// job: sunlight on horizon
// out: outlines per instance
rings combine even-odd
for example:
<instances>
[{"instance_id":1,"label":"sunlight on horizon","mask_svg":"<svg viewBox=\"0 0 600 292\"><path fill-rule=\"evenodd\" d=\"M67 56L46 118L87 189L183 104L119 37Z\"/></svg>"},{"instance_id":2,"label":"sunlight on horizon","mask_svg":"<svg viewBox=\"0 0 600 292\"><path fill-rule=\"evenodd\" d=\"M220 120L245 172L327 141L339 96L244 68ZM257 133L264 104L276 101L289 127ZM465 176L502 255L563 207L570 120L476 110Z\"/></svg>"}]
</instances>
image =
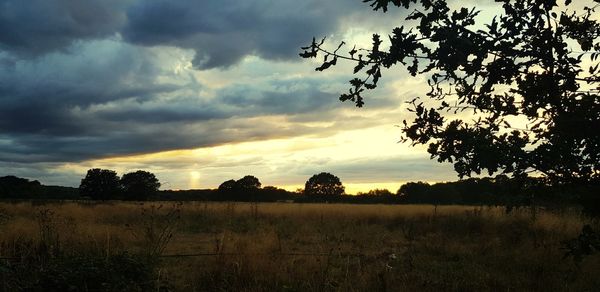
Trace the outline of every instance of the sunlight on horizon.
<instances>
[{"instance_id":1,"label":"sunlight on horizon","mask_svg":"<svg viewBox=\"0 0 600 292\"><path fill-rule=\"evenodd\" d=\"M180 189L217 188L221 182L231 179L238 179L246 175L253 175L260 179L263 186L271 185L292 191L303 187L308 177L321 172L329 172L340 177L348 193L365 192L374 188L387 189L394 193L403 182L415 180L434 181L444 180L452 178L452 173L434 179L425 172L422 178L406 165L388 166L382 170L370 168L366 161L380 161L385 164L388 158L393 157L411 162L415 159L422 159L424 150L397 143L399 128L389 125L337 133L327 137L320 137L312 135L290 138L225 144L217 146L183 150L176 150L146 154L115 157L61 165L58 170L84 174L88 168L102 168L115 169L119 174L140 169L144 169L155 173L163 184L162 189ZM390 168L407 168L412 177L401 177L385 172Z\"/></svg>"}]
</instances>

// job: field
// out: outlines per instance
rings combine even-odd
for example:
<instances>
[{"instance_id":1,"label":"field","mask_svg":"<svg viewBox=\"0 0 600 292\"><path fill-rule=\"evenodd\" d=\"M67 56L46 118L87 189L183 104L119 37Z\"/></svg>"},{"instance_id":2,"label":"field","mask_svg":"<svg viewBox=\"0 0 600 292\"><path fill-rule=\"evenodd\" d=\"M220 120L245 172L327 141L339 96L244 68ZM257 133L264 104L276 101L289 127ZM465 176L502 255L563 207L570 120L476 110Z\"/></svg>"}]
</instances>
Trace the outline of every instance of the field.
<instances>
[{"instance_id":1,"label":"field","mask_svg":"<svg viewBox=\"0 0 600 292\"><path fill-rule=\"evenodd\" d=\"M600 256L592 255L577 261L572 257L565 258L564 241L576 238L586 223L598 228L598 223L578 216L575 211L559 211L518 209L506 215L504 208L461 206L297 204L275 203L246 204L242 203L91 203L75 202L34 204L29 203L0 203L0 286L3 291L26 290L66 291L70 290L177 291L469 291L477 290L510 291L593 291L600 287Z\"/></svg>"}]
</instances>

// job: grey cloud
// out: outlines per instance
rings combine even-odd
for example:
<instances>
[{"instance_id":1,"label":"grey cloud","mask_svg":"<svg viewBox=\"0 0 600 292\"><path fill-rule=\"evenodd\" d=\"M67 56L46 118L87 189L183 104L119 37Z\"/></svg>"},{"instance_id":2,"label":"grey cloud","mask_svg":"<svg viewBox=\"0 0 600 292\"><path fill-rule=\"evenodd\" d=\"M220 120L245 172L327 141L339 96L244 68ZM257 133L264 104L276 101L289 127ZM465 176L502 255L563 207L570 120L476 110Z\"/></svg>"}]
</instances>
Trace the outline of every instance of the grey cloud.
<instances>
[{"instance_id":1,"label":"grey cloud","mask_svg":"<svg viewBox=\"0 0 600 292\"><path fill-rule=\"evenodd\" d=\"M155 81L160 72L156 64L152 62L152 56L133 47L111 41L98 41L79 46L80 53L75 57L68 54L55 53L33 60L17 60L15 66L0 68L0 130L4 133L24 133L54 135L67 135L82 134L89 121L83 117L78 118L76 112L91 106L131 98L145 100L161 92L173 91L176 87L171 84L161 84Z\"/></svg>"},{"instance_id":2,"label":"grey cloud","mask_svg":"<svg viewBox=\"0 0 600 292\"><path fill-rule=\"evenodd\" d=\"M96 38L101 38L115 34L125 21L124 9L130 0L88 0L84 1L76 0L1 0L0 5L0 48L25 56L37 56L52 51L66 48L75 41Z\"/></svg>"},{"instance_id":3,"label":"grey cloud","mask_svg":"<svg viewBox=\"0 0 600 292\"><path fill-rule=\"evenodd\" d=\"M262 120L264 116L288 117L321 113L319 119L334 119L338 101L333 94L322 90L323 79L268 79L255 84L233 84L215 92L216 98L207 98L202 95L202 85L184 74L178 75L161 61L153 50L125 44L116 41L106 40L77 44L79 54L53 53L35 59L25 60L15 59L14 65L0 69L0 161L27 162L81 161L96 158L219 145L223 143L295 136L336 131L332 127L310 128L289 120L285 123Z\"/></svg>"},{"instance_id":4,"label":"grey cloud","mask_svg":"<svg viewBox=\"0 0 600 292\"><path fill-rule=\"evenodd\" d=\"M268 59L297 58L298 46L315 35L322 35L332 31L339 22L339 17L357 7L366 10L362 3L347 4L340 0L323 2L319 1L172 1L150 0L144 1L68 0L0 1L0 146L0 161L20 163L79 161L105 157L219 145L224 143L309 135L327 135L345 128L357 128L373 125L375 119L357 118L345 121L339 112L338 90L331 89L328 83L344 84L348 76L281 78L257 78L256 83L233 83L213 93L215 97L206 97L202 84L191 75L175 72L173 63L181 56L164 56L156 52L182 53L165 45L193 49L196 53L195 63L206 68L230 66L249 53ZM393 99L375 99L370 106L371 110L394 104ZM336 121L332 125L313 127L303 125L304 121ZM266 116L277 116L278 120L262 119Z\"/></svg>"},{"instance_id":5,"label":"grey cloud","mask_svg":"<svg viewBox=\"0 0 600 292\"><path fill-rule=\"evenodd\" d=\"M78 186L83 175L72 171L63 170L59 171L55 170L61 165L54 163L27 163L5 162L0 161L0 176L12 175L33 180L37 180L46 185Z\"/></svg>"},{"instance_id":6,"label":"grey cloud","mask_svg":"<svg viewBox=\"0 0 600 292\"><path fill-rule=\"evenodd\" d=\"M264 121L260 119L227 119L192 123L166 123L154 125L147 125L132 123L122 123L105 125L112 129L102 134L86 135L71 137L60 137L45 135L33 135L29 134L13 135L8 138L12 143L0 144L0 161L27 162L45 162L78 161L124 155L149 153L160 151L214 146L232 142L265 140L263 139L291 137L308 134L321 129L317 129L301 125L283 125L276 121Z\"/></svg>"},{"instance_id":7,"label":"grey cloud","mask_svg":"<svg viewBox=\"0 0 600 292\"><path fill-rule=\"evenodd\" d=\"M124 41L146 46L173 46L194 50L196 54L193 62L196 67L205 69L231 66L249 54L272 60L298 60L299 48L309 42L312 37L329 35L346 23L342 20L348 17L362 21L381 19L381 13L373 13L366 4L356 1L345 1L341 0L327 1L309 0L305 1L283 0L276 1L264 0L207 0L201 1L167 0L0 0L0 49L28 58L40 56L54 51L68 51L72 44L88 40L123 37Z\"/></svg>"},{"instance_id":8,"label":"grey cloud","mask_svg":"<svg viewBox=\"0 0 600 292\"><path fill-rule=\"evenodd\" d=\"M134 121L139 123L156 124L172 122L196 122L234 118L250 118L260 116L285 115L289 117L291 122L297 116L311 115L313 120L317 117L324 118L323 113L329 111L337 110L340 106L335 93L324 91L320 88L324 80L305 78L295 78L283 80L274 79L264 84L232 84L222 89L215 91L215 99L207 99L200 96L193 97L187 96L183 93L169 103L160 101L138 102L129 103L91 112L94 116L100 119L115 122Z\"/></svg>"},{"instance_id":9,"label":"grey cloud","mask_svg":"<svg viewBox=\"0 0 600 292\"><path fill-rule=\"evenodd\" d=\"M129 7L127 14L129 20L123 34L127 40L138 44L151 45L171 45L194 49L196 56L193 63L200 68L226 67L235 64L246 55L256 55L268 59L289 59L296 58L300 47L313 37L329 34L335 29L340 17L358 7L365 9L360 3L341 1L302 1L284 0L278 1L256 0L247 1L223 0L193 1L151 0L139 2Z\"/></svg>"}]
</instances>

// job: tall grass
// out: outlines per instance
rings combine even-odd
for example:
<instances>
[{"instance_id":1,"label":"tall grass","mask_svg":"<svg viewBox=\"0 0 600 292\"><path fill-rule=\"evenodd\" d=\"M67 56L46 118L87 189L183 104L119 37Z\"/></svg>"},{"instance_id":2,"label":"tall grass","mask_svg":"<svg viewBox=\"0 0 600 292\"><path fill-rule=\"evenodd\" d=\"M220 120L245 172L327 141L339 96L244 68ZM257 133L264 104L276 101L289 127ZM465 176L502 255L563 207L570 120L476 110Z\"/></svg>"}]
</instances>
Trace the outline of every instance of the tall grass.
<instances>
[{"instance_id":1,"label":"tall grass","mask_svg":"<svg viewBox=\"0 0 600 292\"><path fill-rule=\"evenodd\" d=\"M562 242L577 236L586 223L598 228L598 223L580 216L574 211L539 211L534 218L526 208L507 214L500 208L458 206L400 205L364 205L252 203L189 203L176 205L157 202L140 204L131 202L84 204L71 202L40 205L0 203L0 256L17 259L0 260L1 284L4 290L11 288L28 288L36 286L22 279L16 284L11 277L18 268L29 267L23 259L55 269L50 276L75 283L74 288L82 290L92 288L129 291L155 289L182 291L209 291L213 290L244 291L288 290L299 291L433 291L498 290L591 291L600 286L600 256L589 256L578 262L563 257ZM76 279L65 277L74 265L86 266L100 274L105 281L113 284L91 282L90 275L85 274ZM110 273L120 265L135 273ZM38 279L44 278L44 271L38 271Z\"/></svg>"}]
</instances>

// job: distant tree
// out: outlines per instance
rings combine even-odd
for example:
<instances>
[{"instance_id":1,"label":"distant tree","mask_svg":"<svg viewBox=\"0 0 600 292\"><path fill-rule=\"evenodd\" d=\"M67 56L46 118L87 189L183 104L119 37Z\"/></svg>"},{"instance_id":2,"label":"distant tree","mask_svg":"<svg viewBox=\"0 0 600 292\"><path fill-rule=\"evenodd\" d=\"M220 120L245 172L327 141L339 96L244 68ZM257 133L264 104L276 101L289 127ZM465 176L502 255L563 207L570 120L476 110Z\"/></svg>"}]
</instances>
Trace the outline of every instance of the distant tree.
<instances>
[{"instance_id":1,"label":"distant tree","mask_svg":"<svg viewBox=\"0 0 600 292\"><path fill-rule=\"evenodd\" d=\"M482 17L477 7L460 7L460 1L437 0L364 0L375 10L386 12L391 5L407 10L407 17L385 37L373 33L371 47L362 48L354 47L344 54L344 41L332 49L326 48L324 40L313 40L300 55L305 58L315 58L323 54L323 63L315 70L323 71L336 65L338 60L350 60L354 65L353 73L363 75L350 80L350 90L340 95L340 100L354 102L359 108L364 105L363 94L377 87L385 69L403 66L412 77L419 75L428 79L429 91L423 93L427 98L408 96L409 109L415 116L414 120L402 122L403 139L414 145L427 145L432 159L452 163L460 178L486 172L490 175L499 172L519 177L534 171L555 185L599 184L600 180L600 51L600 23L598 17L599 0L496 0L497 7L490 8L494 17Z\"/></svg>"},{"instance_id":2,"label":"distant tree","mask_svg":"<svg viewBox=\"0 0 600 292\"><path fill-rule=\"evenodd\" d=\"M404 184L398 189L397 194L398 195L404 196L414 200L416 198L422 198L426 196L430 190L431 188L430 184L429 184L425 182L418 181L420 182L411 182Z\"/></svg>"},{"instance_id":3,"label":"distant tree","mask_svg":"<svg viewBox=\"0 0 600 292\"><path fill-rule=\"evenodd\" d=\"M230 200L239 200L241 201L256 200L261 186L259 179L251 175L247 175L237 181L232 179L224 182L219 186L218 190L221 195L221 199Z\"/></svg>"},{"instance_id":4,"label":"distant tree","mask_svg":"<svg viewBox=\"0 0 600 292\"><path fill-rule=\"evenodd\" d=\"M218 200L236 200L237 193L239 192L238 184L237 183L234 179L231 179L224 182L219 185L218 190L219 195Z\"/></svg>"},{"instance_id":5,"label":"distant tree","mask_svg":"<svg viewBox=\"0 0 600 292\"><path fill-rule=\"evenodd\" d=\"M296 195L295 193L287 191L287 190L279 188L272 186L265 186L258 191L258 197L257 195L259 201L265 201L272 202L280 200L293 200Z\"/></svg>"},{"instance_id":6,"label":"distant tree","mask_svg":"<svg viewBox=\"0 0 600 292\"><path fill-rule=\"evenodd\" d=\"M357 195L370 196L390 196L395 195L386 189L374 189L365 193L361 192L357 193Z\"/></svg>"},{"instance_id":7,"label":"distant tree","mask_svg":"<svg viewBox=\"0 0 600 292\"><path fill-rule=\"evenodd\" d=\"M326 172L324 172L317 174L313 175L305 184L304 195L330 196L335 196L344 194L345 189L340 180L337 176L331 174Z\"/></svg>"},{"instance_id":8,"label":"distant tree","mask_svg":"<svg viewBox=\"0 0 600 292\"><path fill-rule=\"evenodd\" d=\"M36 180L32 181L24 178L20 178L15 176L5 176L0 178L0 198L30 198L39 196L43 192L42 190L43 188L40 182Z\"/></svg>"},{"instance_id":9,"label":"distant tree","mask_svg":"<svg viewBox=\"0 0 600 292\"><path fill-rule=\"evenodd\" d=\"M116 172L112 170L95 168L88 170L86 176L81 181L79 188L80 194L95 200L106 200L115 198L120 194L119 179Z\"/></svg>"},{"instance_id":10,"label":"distant tree","mask_svg":"<svg viewBox=\"0 0 600 292\"><path fill-rule=\"evenodd\" d=\"M247 175L235 182L242 191L250 191L258 189L261 187L261 183L260 183L259 179L251 175Z\"/></svg>"},{"instance_id":11,"label":"distant tree","mask_svg":"<svg viewBox=\"0 0 600 292\"><path fill-rule=\"evenodd\" d=\"M150 196L155 194L158 190L161 184L154 174L146 171L139 170L137 171L128 173L123 176L120 181L121 186L123 193L124 198L130 200L145 200Z\"/></svg>"},{"instance_id":12,"label":"distant tree","mask_svg":"<svg viewBox=\"0 0 600 292\"><path fill-rule=\"evenodd\" d=\"M218 190L218 191L223 193L227 193L235 191L237 184L235 180L231 179L229 180L228 180L219 185Z\"/></svg>"}]
</instances>

